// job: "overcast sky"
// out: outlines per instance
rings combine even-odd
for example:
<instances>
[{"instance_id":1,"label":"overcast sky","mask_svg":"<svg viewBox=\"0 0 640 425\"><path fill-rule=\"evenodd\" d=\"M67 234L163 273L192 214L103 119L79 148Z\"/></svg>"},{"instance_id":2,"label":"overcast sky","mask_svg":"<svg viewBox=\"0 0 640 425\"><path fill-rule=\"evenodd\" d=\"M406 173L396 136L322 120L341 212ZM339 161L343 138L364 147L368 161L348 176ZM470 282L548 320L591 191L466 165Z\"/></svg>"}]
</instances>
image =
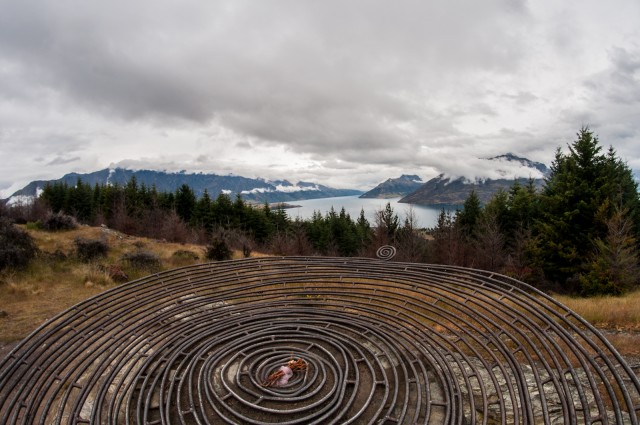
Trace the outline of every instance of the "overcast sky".
<instances>
[{"instance_id":1,"label":"overcast sky","mask_svg":"<svg viewBox=\"0 0 640 425\"><path fill-rule=\"evenodd\" d=\"M605 147L612 145L633 169L640 169L640 8L639 0L480 0L318 0L180 0L93 1L73 0L0 0L0 196L6 197L32 180L58 178L69 172L89 172L113 166L175 170L311 181L336 187L367 189L388 178L410 173L429 178L438 174L492 176L480 159L510 152L549 164L557 147L567 147L582 125L590 125Z\"/></svg>"}]
</instances>

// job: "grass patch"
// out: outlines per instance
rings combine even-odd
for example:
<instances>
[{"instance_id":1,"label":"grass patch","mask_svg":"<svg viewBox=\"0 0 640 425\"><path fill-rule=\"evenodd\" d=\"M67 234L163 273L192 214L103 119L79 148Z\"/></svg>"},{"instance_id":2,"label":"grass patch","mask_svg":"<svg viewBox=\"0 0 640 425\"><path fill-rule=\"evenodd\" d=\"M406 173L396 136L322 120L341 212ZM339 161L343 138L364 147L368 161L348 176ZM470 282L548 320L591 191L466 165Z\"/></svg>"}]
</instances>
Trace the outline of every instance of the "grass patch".
<instances>
[{"instance_id":1,"label":"grass patch","mask_svg":"<svg viewBox=\"0 0 640 425\"><path fill-rule=\"evenodd\" d=\"M640 290L637 290L624 296L617 297L609 296L603 296L588 298L581 298L565 296L556 296L553 297L584 318L593 325L600 328L623 330L640 330Z\"/></svg>"},{"instance_id":2,"label":"grass patch","mask_svg":"<svg viewBox=\"0 0 640 425\"><path fill-rule=\"evenodd\" d=\"M24 269L3 270L0 274L0 310L7 313L0 316L0 342L6 343L22 339L50 318L70 307L88 298L113 287L121 282L114 282L110 275L111 270L123 267L122 257L129 253L139 252L143 246L158 261L156 270L164 270L196 263L202 261L191 255L178 255L179 259L172 257L174 253L181 250L197 253L202 253L205 247L189 244L166 243L145 238L131 237L107 228L83 226L62 232L48 232L36 226L18 226L27 231L34 239L40 251L37 257ZM77 239L105 241L109 248L106 256L84 263L76 257L76 243ZM146 270L127 271L129 281L150 274ZM238 258L243 254L237 252Z\"/></svg>"}]
</instances>

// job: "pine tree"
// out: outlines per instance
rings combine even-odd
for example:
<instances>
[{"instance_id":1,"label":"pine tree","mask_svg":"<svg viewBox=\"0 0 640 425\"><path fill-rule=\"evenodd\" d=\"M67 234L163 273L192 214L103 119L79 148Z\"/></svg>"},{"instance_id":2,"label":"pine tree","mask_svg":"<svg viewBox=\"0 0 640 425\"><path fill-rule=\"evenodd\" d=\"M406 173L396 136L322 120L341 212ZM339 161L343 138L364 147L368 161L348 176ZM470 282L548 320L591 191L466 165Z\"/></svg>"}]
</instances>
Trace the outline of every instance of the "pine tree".
<instances>
[{"instance_id":1,"label":"pine tree","mask_svg":"<svg viewBox=\"0 0 640 425\"><path fill-rule=\"evenodd\" d=\"M482 207L479 198L473 189L463 204L462 210L459 210L456 217L456 225L458 225L463 234L469 238L473 238L476 228L480 220L482 213Z\"/></svg>"},{"instance_id":2,"label":"pine tree","mask_svg":"<svg viewBox=\"0 0 640 425\"><path fill-rule=\"evenodd\" d=\"M633 234L633 225L627 211L616 208L611 218L606 221L607 232L604 239L598 238L594 241L595 248L586 267L586 272L580 275L581 291L582 295L598 295L605 294L620 295L638 285L640 279L637 246L637 242Z\"/></svg>"},{"instance_id":3,"label":"pine tree","mask_svg":"<svg viewBox=\"0 0 640 425\"><path fill-rule=\"evenodd\" d=\"M399 219L388 201L384 209L377 212L376 220L376 224L378 236L378 239L382 238L385 240L379 240L378 244L391 244L395 243L396 235L400 227Z\"/></svg>"},{"instance_id":4,"label":"pine tree","mask_svg":"<svg viewBox=\"0 0 640 425\"><path fill-rule=\"evenodd\" d=\"M93 220L95 213L93 198L93 191L90 185L86 184L80 179L78 179L76 185L67 189L67 193L65 211L74 216L79 222L88 223Z\"/></svg>"},{"instance_id":5,"label":"pine tree","mask_svg":"<svg viewBox=\"0 0 640 425\"><path fill-rule=\"evenodd\" d=\"M372 238L372 232L370 224L365 215L364 209L362 208L359 216L357 220L356 225L357 233L360 244L360 248L363 249L369 244Z\"/></svg>"},{"instance_id":6,"label":"pine tree","mask_svg":"<svg viewBox=\"0 0 640 425\"><path fill-rule=\"evenodd\" d=\"M177 213L179 217L187 223L189 223L196 203L196 198L194 192L188 185L184 184L176 191L175 200L175 208Z\"/></svg>"},{"instance_id":7,"label":"pine tree","mask_svg":"<svg viewBox=\"0 0 640 425\"><path fill-rule=\"evenodd\" d=\"M596 240L605 240L607 230L604 224L613 214L613 206L620 205L631 220L636 232L638 228L638 215L640 211L640 201L635 183L630 169L616 157L612 148L607 155L601 153L602 149L596 136L587 128L581 128L577 140L570 145L568 154L564 154L558 149L541 197L541 212L537 227L540 257L539 261L548 279L563 284L570 291L581 291L578 275L583 270L585 261L589 256Z\"/></svg>"},{"instance_id":8,"label":"pine tree","mask_svg":"<svg viewBox=\"0 0 640 425\"><path fill-rule=\"evenodd\" d=\"M192 214L191 219L191 225L201 227L205 229L209 234L213 230L214 224L213 214L212 207L212 201L207 190L205 189L202 197L197 201Z\"/></svg>"}]
</instances>

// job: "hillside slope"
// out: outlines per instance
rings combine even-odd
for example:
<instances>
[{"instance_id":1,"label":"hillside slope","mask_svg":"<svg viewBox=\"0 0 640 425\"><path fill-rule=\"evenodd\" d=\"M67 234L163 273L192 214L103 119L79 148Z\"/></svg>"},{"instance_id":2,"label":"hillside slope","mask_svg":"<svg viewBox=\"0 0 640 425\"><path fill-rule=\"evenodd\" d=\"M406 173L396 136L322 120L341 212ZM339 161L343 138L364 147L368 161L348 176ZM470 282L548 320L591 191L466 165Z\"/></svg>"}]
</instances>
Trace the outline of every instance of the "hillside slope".
<instances>
[{"instance_id":1,"label":"hillside slope","mask_svg":"<svg viewBox=\"0 0 640 425\"><path fill-rule=\"evenodd\" d=\"M415 191L424 183L420 177L416 175L403 175L397 178L390 178L360 196L360 198L366 198L385 199L402 197Z\"/></svg>"},{"instance_id":2,"label":"hillside slope","mask_svg":"<svg viewBox=\"0 0 640 425\"><path fill-rule=\"evenodd\" d=\"M528 179L524 178L516 179L502 179L478 181L470 182L463 178L452 180L441 175L428 181L418 189L412 193L402 198L399 202L423 205L462 205L472 191L475 191L482 203L486 203L501 189L507 191L514 184L516 180L522 185L528 184ZM535 179L534 184L539 187L543 184L543 179Z\"/></svg>"}]
</instances>

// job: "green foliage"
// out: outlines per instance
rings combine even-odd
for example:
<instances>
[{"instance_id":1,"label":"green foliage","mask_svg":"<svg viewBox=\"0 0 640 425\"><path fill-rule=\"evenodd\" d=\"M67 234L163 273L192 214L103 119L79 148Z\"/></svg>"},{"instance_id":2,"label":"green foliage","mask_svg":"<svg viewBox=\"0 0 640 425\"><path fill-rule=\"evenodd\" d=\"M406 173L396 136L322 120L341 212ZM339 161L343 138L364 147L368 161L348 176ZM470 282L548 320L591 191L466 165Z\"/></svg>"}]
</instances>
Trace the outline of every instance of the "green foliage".
<instances>
[{"instance_id":1,"label":"green foliage","mask_svg":"<svg viewBox=\"0 0 640 425\"><path fill-rule=\"evenodd\" d=\"M56 213L65 210L66 205L66 201L68 198L69 186L65 183L57 182L52 184L47 184L44 188L41 197L48 205L51 210Z\"/></svg>"},{"instance_id":2,"label":"green foliage","mask_svg":"<svg viewBox=\"0 0 640 425\"><path fill-rule=\"evenodd\" d=\"M581 292L585 280L576 279L583 269L585 260L590 254L595 241L606 239L606 220L612 217L615 206L620 206L631 220L634 228L638 229L638 216L640 209L637 187L630 169L616 157L612 148L607 154L602 154L598 139L586 127L578 133L578 139L569 146L569 154L564 154L558 150L542 195L541 219L537 227L538 238L541 256L539 260L547 277L553 281L566 283L565 289ZM572 286L569 282L577 282L577 287Z\"/></svg>"},{"instance_id":3,"label":"green foliage","mask_svg":"<svg viewBox=\"0 0 640 425\"><path fill-rule=\"evenodd\" d=\"M39 221L35 221L37 222L27 222L25 226L27 230L42 230L43 228L43 226L41 222Z\"/></svg>"},{"instance_id":4,"label":"green foliage","mask_svg":"<svg viewBox=\"0 0 640 425\"><path fill-rule=\"evenodd\" d=\"M17 227L6 217L0 217L0 270L7 268L17 268L26 266L36 255L38 250L34 240L28 233Z\"/></svg>"},{"instance_id":5,"label":"green foliage","mask_svg":"<svg viewBox=\"0 0 640 425\"><path fill-rule=\"evenodd\" d=\"M395 240L397 232L400 226L398 217L395 213L389 202L387 202L384 209L377 212L377 220L376 224L379 231L385 232L388 239L386 243L393 243Z\"/></svg>"},{"instance_id":6,"label":"green foliage","mask_svg":"<svg viewBox=\"0 0 640 425\"><path fill-rule=\"evenodd\" d=\"M219 261L230 260L232 257L232 252L229 246L223 238L215 237L207 247L206 254L206 258L209 260Z\"/></svg>"},{"instance_id":7,"label":"green foliage","mask_svg":"<svg viewBox=\"0 0 640 425\"><path fill-rule=\"evenodd\" d=\"M356 222L356 231L358 240L361 247L363 248L368 245L372 238L372 231L371 226L365 215L364 209L361 209L360 214Z\"/></svg>"},{"instance_id":8,"label":"green foliage","mask_svg":"<svg viewBox=\"0 0 640 425\"><path fill-rule=\"evenodd\" d=\"M612 147L604 154L597 139L589 129L583 128L578 134L577 140L569 146L568 154L558 150L542 192L538 194L532 179L526 185L516 182L508 192L499 192L483 207L472 193L454 218L442 211L432 235L434 239L432 260L437 262L496 270L538 285L557 285L553 288L586 295L603 294L618 294L638 285L638 246L640 223L640 202L637 185L629 168L617 157Z\"/></svg>"},{"instance_id":9,"label":"green foliage","mask_svg":"<svg viewBox=\"0 0 640 425\"><path fill-rule=\"evenodd\" d=\"M192 189L188 185L184 184L177 190L175 197L175 208L178 215L181 219L188 223L191 219L194 208L196 205L196 197Z\"/></svg>"},{"instance_id":10,"label":"green foliage","mask_svg":"<svg viewBox=\"0 0 640 425\"><path fill-rule=\"evenodd\" d=\"M465 201L462 210L457 211L456 222L463 234L469 237L473 237L477 226L481 218L482 212L482 207L479 198L473 189Z\"/></svg>"},{"instance_id":11,"label":"green foliage","mask_svg":"<svg viewBox=\"0 0 640 425\"><path fill-rule=\"evenodd\" d=\"M323 255L330 255L353 256L358 254L363 248L367 241L371 239L371 231L370 226L363 213L356 223L353 221L349 214L342 208L339 214L333 208L324 216L318 212L314 212L311 220L304 223L307 237L317 252Z\"/></svg>"},{"instance_id":12,"label":"green foliage","mask_svg":"<svg viewBox=\"0 0 640 425\"><path fill-rule=\"evenodd\" d=\"M204 229L204 233L210 235L215 228L236 229L252 235L260 243L265 243L274 234L277 229L286 231L290 223L289 219L283 209L274 210L255 208L247 204L239 197L232 203L227 195L222 194L214 201L206 191L200 199L196 199L194 192L189 186L183 185L174 193L158 193L155 187L149 188L133 179L124 186L114 185L96 185L92 188L80 181L74 187L58 182L46 186L40 198L48 208L60 216L71 215L80 222L94 224L105 224L114 229L133 234L181 242L185 242L200 229ZM187 226L196 231L190 233Z\"/></svg>"},{"instance_id":13,"label":"green foliage","mask_svg":"<svg viewBox=\"0 0 640 425\"><path fill-rule=\"evenodd\" d=\"M191 216L191 225L201 226L209 233L213 230L214 224L214 212L212 206L212 201L207 190L205 190L202 197L196 202L193 212Z\"/></svg>"},{"instance_id":14,"label":"green foliage","mask_svg":"<svg viewBox=\"0 0 640 425\"><path fill-rule=\"evenodd\" d=\"M594 241L595 249L585 267L586 271L579 276L582 295L601 295L605 294L620 295L637 285L640 280L636 239L633 235L631 220L626 211L617 209L606 223L607 233L604 239L598 238Z\"/></svg>"},{"instance_id":15,"label":"green foliage","mask_svg":"<svg viewBox=\"0 0 640 425\"><path fill-rule=\"evenodd\" d=\"M95 211L93 199L94 193L92 187L86 184L79 179L78 180L75 186L69 188L65 202L65 211L74 216L81 222L91 222L95 215Z\"/></svg>"}]
</instances>

